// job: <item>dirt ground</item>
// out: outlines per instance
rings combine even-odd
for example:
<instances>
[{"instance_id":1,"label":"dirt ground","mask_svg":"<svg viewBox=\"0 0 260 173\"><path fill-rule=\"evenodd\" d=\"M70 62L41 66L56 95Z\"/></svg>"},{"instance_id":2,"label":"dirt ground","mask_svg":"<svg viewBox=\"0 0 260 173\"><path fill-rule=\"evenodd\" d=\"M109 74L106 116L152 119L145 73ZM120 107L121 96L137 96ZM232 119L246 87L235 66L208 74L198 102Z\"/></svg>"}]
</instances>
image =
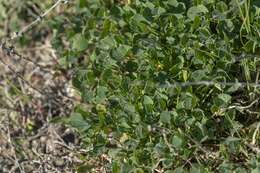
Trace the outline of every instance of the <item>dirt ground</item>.
<instances>
[{"instance_id":1,"label":"dirt ground","mask_svg":"<svg viewBox=\"0 0 260 173\"><path fill-rule=\"evenodd\" d=\"M7 8L13 2L3 1L0 6L6 11L3 11L5 17L3 22L0 27L1 33L1 45L0 56L1 60L0 67L0 161L0 173L23 172L75 172L75 166L83 163L80 159L82 154L86 154L85 150L80 149L80 140L74 130L66 126L51 123L51 119L60 117L69 116L74 107L71 97L73 97L71 90L70 79L65 77L63 73L56 69L58 60L55 50L51 47L51 31L36 27L33 32L27 33L31 40L34 40L35 34L42 32L42 37L38 38L33 42L29 41L23 48L20 43L9 43L3 44L6 39L5 35L9 35L13 29L11 26L13 21L17 20L18 16L15 16L15 11L18 10L17 15L29 12L26 7L20 7L18 2L11 8ZM27 19L30 21L21 20L20 26L26 26L31 20ZM56 9L56 13L60 13L60 9Z\"/></svg>"}]
</instances>

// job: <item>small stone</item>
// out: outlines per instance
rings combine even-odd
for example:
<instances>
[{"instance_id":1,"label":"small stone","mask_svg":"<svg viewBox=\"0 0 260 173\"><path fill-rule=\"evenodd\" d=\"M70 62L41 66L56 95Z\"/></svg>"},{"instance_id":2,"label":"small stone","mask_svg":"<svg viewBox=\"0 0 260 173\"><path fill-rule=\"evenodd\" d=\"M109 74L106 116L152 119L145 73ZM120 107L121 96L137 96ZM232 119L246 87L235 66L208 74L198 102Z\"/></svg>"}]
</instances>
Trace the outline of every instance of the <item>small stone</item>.
<instances>
[{"instance_id":1,"label":"small stone","mask_svg":"<svg viewBox=\"0 0 260 173\"><path fill-rule=\"evenodd\" d=\"M65 165L65 163L63 159L62 158L58 158L54 161L54 165L58 167L61 167Z\"/></svg>"},{"instance_id":2,"label":"small stone","mask_svg":"<svg viewBox=\"0 0 260 173\"><path fill-rule=\"evenodd\" d=\"M28 173L32 172L34 170L33 166L29 165L25 165L24 167L24 171Z\"/></svg>"}]
</instances>

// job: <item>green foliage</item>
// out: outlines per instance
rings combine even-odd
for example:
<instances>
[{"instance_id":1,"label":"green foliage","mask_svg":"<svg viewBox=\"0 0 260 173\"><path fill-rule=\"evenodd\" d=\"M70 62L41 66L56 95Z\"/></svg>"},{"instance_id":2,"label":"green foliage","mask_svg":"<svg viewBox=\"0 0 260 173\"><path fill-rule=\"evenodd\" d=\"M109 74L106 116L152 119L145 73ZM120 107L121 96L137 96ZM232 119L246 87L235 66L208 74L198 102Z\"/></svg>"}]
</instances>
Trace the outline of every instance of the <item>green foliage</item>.
<instances>
[{"instance_id":1,"label":"green foliage","mask_svg":"<svg viewBox=\"0 0 260 173\"><path fill-rule=\"evenodd\" d=\"M254 82L259 66L260 47L259 40L259 1L228 1L202 0L190 1L186 0L152 1L134 0L127 3L112 1L90 0L79 0L74 10L66 15L55 18L51 23L55 34L53 42L65 66L74 70L73 84L81 94L83 103L78 105L68 123L80 131L85 147L94 147L90 154L95 157L105 153L113 160L107 166L113 173L126 172L153 172L161 169L168 173L173 172L233 172L243 172L250 170L256 173L259 169L259 157L245 145L253 137L249 127L252 121L259 121L259 114L251 121L244 121L245 114L241 114L233 105L238 102L241 93L251 101L259 95L259 90L252 88L243 89L235 85L231 87L218 84L211 86L181 86L168 85L176 82L223 81L233 82L238 81ZM69 48L64 48L62 38L69 42ZM242 56L246 58L252 56L256 58L241 60ZM248 95L254 96L249 99Z\"/></svg>"}]
</instances>

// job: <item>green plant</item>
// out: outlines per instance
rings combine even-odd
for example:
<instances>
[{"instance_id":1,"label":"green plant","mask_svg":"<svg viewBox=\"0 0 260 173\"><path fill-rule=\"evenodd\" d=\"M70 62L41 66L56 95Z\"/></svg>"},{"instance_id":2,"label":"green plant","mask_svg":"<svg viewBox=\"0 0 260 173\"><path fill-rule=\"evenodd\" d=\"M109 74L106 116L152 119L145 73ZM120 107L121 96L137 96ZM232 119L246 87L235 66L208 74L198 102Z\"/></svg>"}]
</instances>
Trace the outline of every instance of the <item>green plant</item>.
<instances>
[{"instance_id":1,"label":"green plant","mask_svg":"<svg viewBox=\"0 0 260 173\"><path fill-rule=\"evenodd\" d=\"M188 170L192 172L245 172L251 170L256 173L259 169L259 157L252 148L259 146L259 133L254 123L259 123L259 87L258 83L260 47L259 36L259 2L255 0L208 1L204 0L188 1L190 0L146 1L139 0L125 1L78 0L74 10L70 11L65 15L54 18L50 23L54 33L53 45L57 50L60 56L60 61L63 66L74 71L73 84L81 94L82 103L77 106L74 113L65 122L78 129L82 137L84 147L92 148L88 157L98 157L105 153L112 161L105 165L112 173L125 172L184 172ZM84 170L89 167L84 165L78 170Z\"/></svg>"}]
</instances>

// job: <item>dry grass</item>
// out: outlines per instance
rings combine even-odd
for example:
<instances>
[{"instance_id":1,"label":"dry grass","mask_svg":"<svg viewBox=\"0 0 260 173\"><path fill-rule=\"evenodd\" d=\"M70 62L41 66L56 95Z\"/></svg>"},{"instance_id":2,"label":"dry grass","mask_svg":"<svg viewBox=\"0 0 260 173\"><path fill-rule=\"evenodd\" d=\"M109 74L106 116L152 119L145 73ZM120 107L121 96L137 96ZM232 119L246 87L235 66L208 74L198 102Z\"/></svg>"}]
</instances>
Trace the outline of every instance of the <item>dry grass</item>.
<instances>
[{"instance_id":1,"label":"dry grass","mask_svg":"<svg viewBox=\"0 0 260 173\"><path fill-rule=\"evenodd\" d=\"M16 53L11 53L6 49L0 50L0 56L2 64L0 66L0 76L1 80L0 87L1 102L0 111L0 172L74 172L74 166L80 163L79 156L86 151L79 149L80 142L76 133L69 128L61 125L54 125L49 122L53 117L68 116L73 108L73 104L69 97L72 94L67 92L70 87L70 79L65 77L60 71L56 70L56 66L58 61L55 51L52 47L50 41L52 32L37 26L33 32L28 32L27 36L35 41L29 42L23 47L18 43L14 43ZM11 8L5 8L5 20L2 24L0 30L4 35L8 35L14 30L11 26L13 21L18 21L18 18L22 18L19 14L26 13L30 14L30 8L27 8L26 4L22 4L9 1L3 1L1 5ZM24 26L30 22L31 18L19 19L19 25ZM34 34L42 32L45 35L36 39ZM9 48L14 45L10 44L5 46ZM62 12L59 7L56 12ZM38 8L43 8L40 3Z\"/></svg>"}]
</instances>

